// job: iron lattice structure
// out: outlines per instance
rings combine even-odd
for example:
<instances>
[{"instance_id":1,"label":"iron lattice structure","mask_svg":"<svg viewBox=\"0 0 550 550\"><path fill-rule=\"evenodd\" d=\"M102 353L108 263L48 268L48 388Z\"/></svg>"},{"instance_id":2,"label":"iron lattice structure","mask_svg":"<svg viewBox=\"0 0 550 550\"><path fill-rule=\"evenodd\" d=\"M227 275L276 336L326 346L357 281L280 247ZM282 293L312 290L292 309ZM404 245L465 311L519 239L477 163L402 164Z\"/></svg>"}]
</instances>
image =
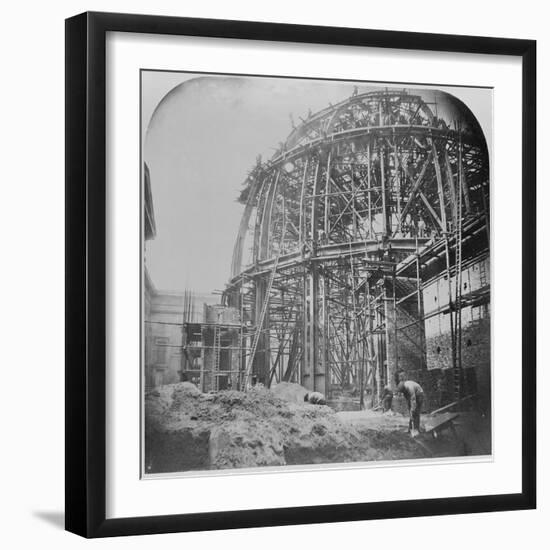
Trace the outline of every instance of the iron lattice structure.
<instances>
[{"instance_id":1,"label":"iron lattice structure","mask_svg":"<svg viewBox=\"0 0 550 550\"><path fill-rule=\"evenodd\" d=\"M489 168L486 143L477 121L463 104L444 94L454 118L441 119L434 114L435 109L420 96L405 90L384 90L354 95L315 114L296 127L271 160L262 164L260 159L247 178L240 199L246 205L234 248L231 277L224 296L226 305L240 309L243 326L241 332L243 385L253 376L268 386L275 381L297 381L312 390L328 393L338 386L382 383L389 378L385 300L396 300L396 269L400 262L428 243L458 235L464 221L488 213Z\"/></svg>"}]
</instances>

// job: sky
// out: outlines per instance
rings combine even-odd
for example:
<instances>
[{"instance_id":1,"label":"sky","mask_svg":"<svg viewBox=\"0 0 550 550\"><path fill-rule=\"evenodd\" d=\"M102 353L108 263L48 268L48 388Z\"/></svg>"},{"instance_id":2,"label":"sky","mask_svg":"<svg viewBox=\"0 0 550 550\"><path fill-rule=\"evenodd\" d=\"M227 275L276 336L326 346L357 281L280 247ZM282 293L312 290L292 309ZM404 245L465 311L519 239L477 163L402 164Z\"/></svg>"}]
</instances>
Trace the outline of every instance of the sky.
<instances>
[{"instance_id":1,"label":"sky","mask_svg":"<svg viewBox=\"0 0 550 550\"><path fill-rule=\"evenodd\" d=\"M297 125L310 111L315 112L350 96L356 84L360 93L384 86L419 90L410 84L379 84L222 75L207 75L176 72L142 71L142 120L143 158L149 167L157 233L155 239L146 243L145 262L156 288L174 290L192 289L197 292L208 293L223 289L229 278L233 248L244 206L236 202L239 190L260 154L266 161L291 132L291 115ZM492 126L492 91L486 89L437 87L455 95L464 101L475 114L483 129L491 152ZM439 116L445 118L444 96L438 92L425 90L421 93L428 102L438 98Z\"/></svg>"}]
</instances>

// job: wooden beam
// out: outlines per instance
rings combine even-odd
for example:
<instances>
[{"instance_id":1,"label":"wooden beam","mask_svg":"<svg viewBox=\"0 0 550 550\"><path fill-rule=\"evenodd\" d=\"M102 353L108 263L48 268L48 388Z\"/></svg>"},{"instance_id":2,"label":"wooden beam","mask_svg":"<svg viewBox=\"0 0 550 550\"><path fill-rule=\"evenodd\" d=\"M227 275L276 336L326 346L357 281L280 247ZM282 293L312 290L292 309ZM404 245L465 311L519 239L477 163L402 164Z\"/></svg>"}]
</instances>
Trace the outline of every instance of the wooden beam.
<instances>
[{"instance_id":1,"label":"wooden beam","mask_svg":"<svg viewBox=\"0 0 550 550\"><path fill-rule=\"evenodd\" d=\"M420 191L419 190L419 195L428 209L431 215L441 228L444 233L446 229L443 223L439 218L437 214L429 202L429 201L425 195Z\"/></svg>"},{"instance_id":2,"label":"wooden beam","mask_svg":"<svg viewBox=\"0 0 550 550\"><path fill-rule=\"evenodd\" d=\"M307 176L309 164L309 157L308 157L305 164L304 168L300 198L299 224L299 244L301 245L304 241L305 237L304 234L305 232L304 205L307 181Z\"/></svg>"},{"instance_id":3,"label":"wooden beam","mask_svg":"<svg viewBox=\"0 0 550 550\"><path fill-rule=\"evenodd\" d=\"M387 212L386 198L385 177L384 155L383 150L380 146L379 152L380 160L380 166L382 194L382 206L383 216L382 220L383 224L382 230L385 237L388 233ZM382 115L380 109L380 117Z\"/></svg>"},{"instance_id":4,"label":"wooden beam","mask_svg":"<svg viewBox=\"0 0 550 550\"><path fill-rule=\"evenodd\" d=\"M413 203L413 199L423 183L423 179L430 162L433 155L432 151L430 151L415 182L414 179L408 168L409 167L404 166L405 171L406 171L410 178L410 179L414 181L413 189L412 189L407 202L405 206L402 211L401 216L403 218Z\"/></svg>"},{"instance_id":5,"label":"wooden beam","mask_svg":"<svg viewBox=\"0 0 550 550\"><path fill-rule=\"evenodd\" d=\"M433 159L437 182L440 207L441 222L444 232L448 231L447 226L447 220L446 215L445 200L442 177L437 150L434 141L430 140L432 145Z\"/></svg>"},{"instance_id":6,"label":"wooden beam","mask_svg":"<svg viewBox=\"0 0 550 550\"><path fill-rule=\"evenodd\" d=\"M469 193L468 184L464 176L463 163L463 154L462 150L463 146L462 141L462 133L460 133L459 144L459 153L458 157L459 167L459 177L462 190L467 214L471 214L471 206Z\"/></svg>"},{"instance_id":7,"label":"wooden beam","mask_svg":"<svg viewBox=\"0 0 550 550\"><path fill-rule=\"evenodd\" d=\"M453 223L456 227L457 205L456 192L454 179L450 162L449 156L446 148L444 152L444 157L446 173L448 185L450 193L451 205L452 207Z\"/></svg>"},{"instance_id":8,"label":"wooden beam","mask_svg":"<svg viewBox=\"0 0 550 550\"><path fill-rule=\"evenodd\" d=\"M395 143L394 148L394 162L395 176L395 180L397 199L397 219L399 224L397 229L401 230L401 189L399 171L399 162L397 149L397 145Z\"/></svg>"},{"instance_id":9,"label":"wooden beam","mask_svg":"<svg viewBox=\"0 0 550 550\"><path fill-rule=\"evenodd\" d=\"M331 151L329 151L327 156L326 169L326 173L324 195L324 232L327 239L330 232L329 221L329 216L330 202L329 198L330 194L330 187L331 155Z\"/></svg>"}]
</instances>

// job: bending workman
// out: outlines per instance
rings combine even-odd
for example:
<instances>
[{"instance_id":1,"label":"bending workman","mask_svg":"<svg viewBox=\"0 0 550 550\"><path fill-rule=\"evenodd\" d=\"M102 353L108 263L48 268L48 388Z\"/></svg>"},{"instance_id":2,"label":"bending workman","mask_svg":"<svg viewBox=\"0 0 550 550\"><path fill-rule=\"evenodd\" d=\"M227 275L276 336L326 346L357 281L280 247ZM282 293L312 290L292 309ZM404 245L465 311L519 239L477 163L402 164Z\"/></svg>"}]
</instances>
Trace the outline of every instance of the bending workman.
<instances>
[{"instance_id":1,"label":"bending workman","mask_svg":"<svg viewBox=\"0 0 550 550\"><path fill-rule=\"evenodd\" d=\"M416 437L419 433L420 425L420 416L424 400L424 393L422 387L415 381L405 379L405 374L403 371L399 373L399 383L396 391L403 393L407 401L410 415L409 426L409 430L412 437Z\"/></svg>"},{"instance_id":2,"label":"bending workman","mask_svg":"<svg viewBox=\"0 0 550 550\"><path fill-rule=\"evenodd\" d=\"M326 405L326 401L325 397L322 393L318 392L309 392L304 395L304 402L308 402L312 404L321 405Z\"/></svg>"}]
</instances>

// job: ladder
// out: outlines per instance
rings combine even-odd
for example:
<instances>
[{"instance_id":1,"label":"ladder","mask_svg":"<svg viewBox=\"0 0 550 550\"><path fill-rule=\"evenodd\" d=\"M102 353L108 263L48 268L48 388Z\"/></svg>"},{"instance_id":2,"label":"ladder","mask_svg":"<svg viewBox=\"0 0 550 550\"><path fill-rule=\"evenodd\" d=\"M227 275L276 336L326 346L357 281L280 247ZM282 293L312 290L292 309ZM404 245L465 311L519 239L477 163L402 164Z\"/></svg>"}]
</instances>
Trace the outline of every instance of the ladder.
<instances>
[{"instance_id":1,"label":"ladder","mask_svg":"<svg viewBox=\"0 0 550 550\"><path fill-rule=\"evenodd\" d=\"M216 392L219 390L219 378L221 346L221 333L219 325L215 325L214 330L214 360L212 378L212 390Z\"/></svg>"},{"instance_id":2,"label":"ladder","mask_svg":"<svg viewBox=\"0 0 550 550\"><path fill-rule=\"evenodd\" d=\"M282 252L282 246L281 246L275 260L266 289L259 320L258 320L251 348L250 354L248 359L244 376L242 390L246 392L249 377L250 377L252 366L262 330L266 314L269 304L271 290L275 278L280 256Z\"/></svg>"},{"instance_id":3,"label":"ladder","mask_svg":"<svg viewBox=\"0 0 550 550\"><path fill-rule=\"evenodd\" d=\"M461 355L462 339L462 243L462 219L463 215L462 208L462 181L464 177L462 163L462 148L460 148L459 155L458 184L458 197L455 238L455 305L454 309L455 319L454 337L455 341L455 354L453 378L454 386L454 396L455 400L459 400L462 396L462 359Z\"/></svg>"},{"instance_id":4,"label":"ladder","mask_svg":"<svg viewBox=\"0 0 550 550\"><path fill-rule=\"evenodd\" d=\"M461 325L462 307L462 291L461 287L462 261L462 240L461 229L457 232L455 244L455 280L456 284L455 289L455 309L454 313L455 317L455 361L453 377L454 387L454 394L455 400L460 400L462 391L462 367L461 362L462 329ZM460 229L461 224L459 220L459 225Z\"/></svg>"}]
</instances>

